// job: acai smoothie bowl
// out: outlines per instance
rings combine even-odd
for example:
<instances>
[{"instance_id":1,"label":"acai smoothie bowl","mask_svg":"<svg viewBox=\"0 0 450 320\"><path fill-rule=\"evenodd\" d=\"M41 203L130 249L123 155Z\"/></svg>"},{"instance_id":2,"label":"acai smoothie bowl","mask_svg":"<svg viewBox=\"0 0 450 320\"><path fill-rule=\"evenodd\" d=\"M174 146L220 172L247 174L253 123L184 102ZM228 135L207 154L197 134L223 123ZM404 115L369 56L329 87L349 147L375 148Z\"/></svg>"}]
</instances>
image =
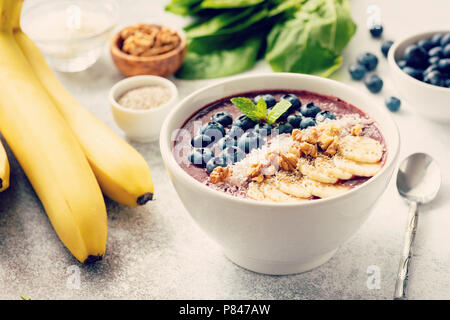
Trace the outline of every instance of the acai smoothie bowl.
<instances>
[{"instance_id":1,"label":"acai smoothie bowl","mask_svg":"<svg viewBox=\"0 0 450 320\"><path fill-rule=\"evenodd\" d=\"M163 124L160 139L161 152L173 184L186 209L205 232L222 246L227 257L242 267L261 273L276 274L288 274L306 271L327 261L345 241L355 233L370 214L372 208L388 185L399 150L399 139L397 127L387 112L362 93L336 81L308 75L276 73L239 77L216 84L193 93L177 105Z\"/></svg>"}]
</instances>

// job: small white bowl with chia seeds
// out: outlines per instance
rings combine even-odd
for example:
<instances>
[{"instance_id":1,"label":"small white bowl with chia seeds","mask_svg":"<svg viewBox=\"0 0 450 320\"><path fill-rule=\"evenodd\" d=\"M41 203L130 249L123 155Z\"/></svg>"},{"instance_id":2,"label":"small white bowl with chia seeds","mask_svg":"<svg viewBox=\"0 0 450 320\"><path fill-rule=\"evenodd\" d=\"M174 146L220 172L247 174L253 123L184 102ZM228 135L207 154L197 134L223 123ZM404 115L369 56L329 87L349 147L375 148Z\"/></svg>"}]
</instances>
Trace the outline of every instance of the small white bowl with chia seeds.
<instances>
[{"instance_id":1,"label":"small white bowl with chia seeds","mask_svg":"<svg viewBox=\"0 0 450 320\"><path fill-rule=\"evenodd\" d=\"M127 138L134 141L143 142L147 142L155 140L159 138L160 129L165 118L178 99L178 92L176 86L169 80L162 77L147 75L128 77L120 81L112 87L109 94L109 98L112 109L113 116L116 123L124 132Z\"/></svg>"}]
</instances>

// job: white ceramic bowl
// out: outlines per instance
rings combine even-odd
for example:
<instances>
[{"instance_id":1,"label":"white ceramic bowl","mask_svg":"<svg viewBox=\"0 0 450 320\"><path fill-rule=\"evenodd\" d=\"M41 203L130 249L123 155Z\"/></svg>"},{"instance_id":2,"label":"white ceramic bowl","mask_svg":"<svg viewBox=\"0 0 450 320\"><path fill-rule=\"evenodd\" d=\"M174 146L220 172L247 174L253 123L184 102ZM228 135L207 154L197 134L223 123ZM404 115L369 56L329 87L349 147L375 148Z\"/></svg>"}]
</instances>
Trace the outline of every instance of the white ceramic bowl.
<instances>
[{"instance_id":1,"label":"white ceramic bowl","mask_svg":"<svg viewBox=\"0 0 450 320\"><path fill-rule=\"evenodd\" d=\"M115 84L111 89L109 95L109 100L112 107L113 116L116 123L125 133L128 139L141 142L147 142L155 140L159 138L160 130L165 118L174 107L178 99L178 92L176 86L170 81L164 78L156 76L144 75L142 76L136 76L124 79ZM122 107L117 101L123 94L130 90L145 86L151 86L158 85L163 86L169 89L171 96L168 102L155 108L146 110L138 110Z\"/></svg>"},{"instance_id":2,"label":"white ceramic bowl","mask_svg":"<svg viewBox=\"0 0 450 320\"><path fill-rule=\"evenodd\" d=\"M391 75L398 90L403 98L407 100L409 105L414 108L417 112L423 116L436 121L450 123L450 88L440 87L425 83L410 76L401 70L397 63L402 57L406 47L420 40L429 38L433 35L439 33L448 33L450 30L442 30L440 31L431 31L407 37L399 41L395 42L389 51L388 56L388 61Z\"/></svg>"},{"instance_id":3,"label":"white ceramic bowl","mask_svg":"<svg viewBox=\"0 0 450 320\"><path fill-rule=\"evenodd\" d=\"M382 107L373 102L372 98L344 84L331 80L308 75L281 73L273 73L239 77L210 86L193 93L177 105L164 122L160 138L160 149L171 180L182 202L195 221L209 236L222 246L227 257L244 268L265 274L288 274L306 271L318 266L330 259L341 244L354 235L369 215L373 206L386 188L391 177L399 149L399 137L398 130L389 113ZM191 115L209 103L225 97L250 91L268 89L308 90L322 94L336 96L358 107L379 123L387 148L387 160L382 170L364 184L336 197L297 203L268 203L235 197L212 189L195 180L179 166L172 153L174 131L180 128Z\"/></svg>"}]
</instances>

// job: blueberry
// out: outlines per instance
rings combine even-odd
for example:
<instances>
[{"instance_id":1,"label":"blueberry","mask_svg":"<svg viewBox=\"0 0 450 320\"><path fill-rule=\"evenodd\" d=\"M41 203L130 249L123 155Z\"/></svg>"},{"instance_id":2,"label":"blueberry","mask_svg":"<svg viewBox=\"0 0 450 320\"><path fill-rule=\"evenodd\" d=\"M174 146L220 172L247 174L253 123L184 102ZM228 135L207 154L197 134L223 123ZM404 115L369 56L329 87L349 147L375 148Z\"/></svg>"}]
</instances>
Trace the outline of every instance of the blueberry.
<instances>
[{"instance_id":1,"label":"blueberry","mask_svg":"<svg viewBox=\"0 0 450 320\"><path fill-rule=\"evenodd\" d=\"M212 141L213 142L214 142L225 136L225 128L219 123L215 121L211 121L203 126L200 132L205 135L211 137Z\"/></svg>"},{"instance_id":2,"label":"blueberry","mask_svg":"<svg viewBox=\"0 0 450 320\"><path fill-rule=\"evenodd\" d=\"M379 38L381 35L383 31L383 26L380 24L375 24L371 26L369 30L373 38Z\"/></svg>"},{"instance_id":3,"label":"blueberry","mask_svg":"<svg viewBox=\"0 0 450 320\"><path fill-rule=\"evenodd\" d=\"M443 73L450 73L450 58L445 58L447 59L440 59L437 65L438 70L442 72Z\"/></svg>"},{"instance_id":4,"label":"blueberry","mask_svg":"<svg viewBox=\"0 0 450 320\"><path fill-rule=\"evenodd\" d=\"M214 153L210 149L206 148L196 148L190 153L189 157L189 161L193 164L199 167L203 167L204 168L209 160L214 157Z\"/></svg>"},{"instance_id":5,"label":"blueberry","mask_svg":"<svg viewBox=\"0 0 450 320\"><path fill-rule=\"evenodd\" d=\"M227 112L221 111L223 112L219 112L214 115L211 120L215 122L216 122L220 123L223 127L227 127L231 125L233 121L233 119L231 115Z\"/></svg>"},{"instance_id":6,"label":"blueberry","mask_svg":"<svg viewBox=\"0 0 450 320\"><path fill-rule=\"evenodd\" d=\"M433 46L433 45L430 41L426 40L421 40L417 42L417 45L422 47L423 48L427 51L430 50Z\"/></svg>"},{"instance_id":7,"label":"blueberry","mask_svg":"<svg viewBox=\"0 0 450 320\"><path fill-rule=\"evenodd\" d=\"M416 68L423 68L427 63L428 57L429 59L427 51L421 47L416 45L410 45L405 49L404 53L404 57L407 63L407 65Z\"/></svg>"},{"instance_id":8,"label":"blueberry","mask_svg":"<svg viewBox=\"0 0 450 320\"><path fill-rule=\"evenodd\" d=\"M236 146L237 144L237 139L238 138L227 135L219 140L217 143L217 147L221 150L231 146Z\"/></svg>"},{"instance_id":9,"label":"blueberry","mask_svg":"<svg viewBox=\"0 0 450 320\"><path fill-rule=\"evenodd\" d=\"M271 134L272 128L273 127L269 124L265 122L264 122L256 125L254 129L255 131L256 132L263 136L267 136Z\"/></svg>"},{"instance_id":10,"label":"blueberry","mask_svg":"<svg viewBox=\"0 0 450 320\"><path fill-rule=\"evenodd\" d=\"M332 112L328 111L322 111L318 113L315 118L316 122L322 122L326 120L327 119L334 120L335 118L334 114Z\"/></svg>"},{"instance_id":11,"label":"blueberry","mask_svg":"<svg viewBox=\"0 0 450 320\"><path fill-rule=\"evenodd\" d=\"M445 33L447 34L443 35L440 41L440 45L443 47L444 47L449 44L450 44L450 33Z\"/></svg>"},{"instance_id":12,"label":"blueberry","mask_svg":"<svg viewBox=\"0 0 450 320\"><path fill-rule=\"evenodd\" d=\"M403 68L403 71L410 76L417 79L417 80L422 81L423 77L422 75L422 71L421 70L410 67L407 67Z\"/></svg>"},{"instance_id":13,"label":"blueberry","mask_svg":"<svg viewBox=\"0 0 450 320\"><path fill-rule=\"evenodd\" d=\"M300 129L306 129L308 127L317 125L316 124L316 120L313 119L315 118L309 117L304 117L301 122L300 125ZM320 111L316 116L316 117L323 112L327 112L325 111Z\"/></svg>"},{"instance_id":14,"label":"blueberry","mask_svg":"<svg viewBox=\"0 0 450 320\"><path fill-rule=\"evenodd\" d=\"M288 133L288 134L292 133L292 132L294 128L290 123L283 123L278 126L276 130L277 130L278 134L283 134Z\"/></svg>"},{"instance_id":15,"label":"blueberry","mask_svg":"<svg viewBox=\"0 0 450 320\"><path fill-rule=\"evenodd\" d=\"M276 99L270 94L263 94L255 97L253 101L256 105L261 98L266 102L267 109L268 108L272 108L276 103Z\"/></svg>"},{"instance_id":16,"label":"blueberry","mask_svg":"<svg viewBox=\"0 0 450 320\"><path fill-rule=\"evenodd\" d=\"M210 136L204 134L200 134L195 136L191 139L191 145L196 148L202 148L206 147L211 144L212 140Z\"/></svg>"},{"instance_id":17,"label":"blueberry","mask_svg":"<svg viewBox=\"0 0 450 320\"><path fill-rule=\"evenodd\" d=\"M433 48L428 51L429 58L430 57L437 57L441 58L443 56L443 52L442 47L438 46L437 46Z\"/></svg>"},{"instance_id":18,"label":"blueberry","mask_svg":"<svg viewBox=\"0 0 450 320\"><path fill-rule=\"evenodd\" d=\"M384 41L381 46L381 51L386 58L387 56L389 51L393 44L393 41L387 40L388 41Z\"/></svg>"},{"instance_id":19,"label":"blueberry","mask_svg":"<svg viewBox=\"0 0 450 320\"><path fill-rule=\"evenodd\" d=\"M399 60L397 63L400 68L402 69L407 66L406 61L407 60Z\"/></svg>"},{"instance_id":20,"label":"blueberry","mask_svg":"<svg viewBox=\"0 0 450 320\"><path fill-rule=\"evenodd\" d=\"M314 118L316 115L316 114L320 112L321 110L318 106L311 102L307 104L302 106L300 110L301 114L306 117L310 117Z\"/></svg>"},{"instance_id":21,"label":"blueberry","mask_svg":"<svg viewBox=\"0 0 450 320\"><path fill-rule=\"evenodd\" d=\"M425 78L425 75L433 71L436 71L438 68L436 64L432 64L434 65L430 65L424 72L423 70L423 75Z\"/></svg>"},{"instance_id":22,"label":"blueberry","mask_svg":"<svg viewBox=\"0 0 450 320\"><path fill-rule=\"evenodd\" d=\"M228 130L227 136L229 136L235 139L239 138L244 132L244 131L241 127L237 126L232 126L229 131Z\"/></svg>"},{"instance_id":23,"label":"blueberry","mask_svg":"<svg viewBox=\"0 0 450 320\"><path fill-rule=\"evenodd\" d=\"M257 123L253 121L244 114L242 114L236 119L235 119L233 124L236 126L240 127L241 129L245 131L249 129L254 127L256 124Z\"/></svg>"},{"instance_id":24,"label":"blueberry","mask_svg":"<svg viewBox=\"0 0 450 320\"><path fill-rule=\"evenodd\" d=\"M245 153L239 148L235 146L231 147L229 147L223 150L221 154L220 155L223 159L226 164L232 164L240 161L245 158Z\"/></svg>"},{"instance_id":25,"label":"blueberry","mask_svg":"<svg viewBox=\"0 0 450 320\"><path fill-rule=\"evenodd\" d=\"M444 46L442 53L444 54L442 54L444 58L450 58L450 43L446 45L445 44L445 48Z\"/></svg>"},{"instance_id":26,"label":"blueberry","mask_svg":"<svg viewBox=\"0 0 450 320\"><path fill-rule=\"evenodd\" d=\"M448 88L450 88L450 78L447 78L445 81L445 86Z\"/></svg>"},{"instance_id":27,"label":"blueberry","mask_svg":"<svg viewBox=\"0 0 450 320\"><path fill-rule=\"evenodd\" d=\"M440 57L435 56L434 57L430 57L428 60L429 65L436 64L437 64L440 59L438 58Z\"/></svg>"},{"instance_id":28,"label":"blueberry","mask_svg":"<svg viewBox=\"0 0 450 320\"><path fill-rule=\"evenodd\" d=\"M399 110L401 103L401 101L397 98L392 96L385 99L385 103L387 107L390 111L395 112Z\"/></svg>"},{"instance_id":29,"label":"blueberry","mask_svg":"<svg viewBox=\"0 0 450 320\"><path fill-rule=\"evenodd\" d=\"M227 166L226 159L223 159L225 158L220 156L218 157L211 158L207 163L206 166L206 170L209 174L210 173L218 166L225 167Z\"/></svg>"},{"instance_id":30,"label":"blueberry","mask_svg":"<svg viewBox=\"0 0 450 320\"><path fill-rule=\"evenodd\" d=\"M383 82L381 78L378 76L374 74L372 74L364 79L364 82L366 86L372 93L376 93L380 92L383 86Z\"/></svg>"},{"instance_id":31,"label":"blueberry","mask_svg":"<svg viewBox=\"0 0 450 320\"><path fill-rule=\"evenodd\" d=\"M349 72L353 80L361 80L364 76L367 70L366 69L364 66L358 63L355 63L349 66Z\"/></svg>"},{"instance_id":32,"label":"blueberry","mask_svg":"<svg viewBox=\"0 0 450 320\"><path fill-rule=\"evenodd\" d=\"M300 100L296 95L292 94L286 94L279 100L286 100L290 102L291 103L291 107L289 108L289 112L291 112L300 109L301 105L301 101Z\"/></svg>"},{"instance_id":33,"label":"blueberry","mask_svg":"<svg viewBox=\"0 0 450 320\"><path fill-rule=\"evenodd\" d=\"M252 150L256 148L259 148L264 145L264 139L256 132L252 130L243 134L239 139L238 143L238 147L246 153L248 153Z\"/></svg>"},{"instance_id":34,"label":"blueberry","mask_svg":"<svg viewBox=\"0 0 450 320\"><path fill-rule=\"evenodd\" d=\"M436 34L431 37L430 42L433 47L441 45L440 44L440 42L443 36L442 34Z\"/></svg>"},{"instance_id":35,"label":"blueberry","mask_svg":"<svg viewBox=\"0 0 450 320\"><path fill-rule=\"evenodd\" d=\"M302 117L298 115L289 115L287 119L287 123L288 123L294 128L299 128L301 123ZM302 108L304 107L303 105Z\"/></svg>"},{"instance_id":36,"label":"blueberry","mask_svg":"<svg viewBox=\"0 0 450 320\"><path fill-rule=\"evenodd\" d=\"M432 72L427 74L424 78L424 82L428 83L429 84L439 86L443 86L444 84L444 80L442 74L438 71L434 71Z\"/></svg>"},{"instance_id":37,"label":"blueberry","mask_svg":"<svg viewBox=\"0 0 450 320\"><path fill-rule=\"evenodd\" d=\"M378 59L374 54L367 52L359 55L357 59L357 62L366 68L367 71L373 71L377 66L378 63Z\"/></svg>"}]
</instances>

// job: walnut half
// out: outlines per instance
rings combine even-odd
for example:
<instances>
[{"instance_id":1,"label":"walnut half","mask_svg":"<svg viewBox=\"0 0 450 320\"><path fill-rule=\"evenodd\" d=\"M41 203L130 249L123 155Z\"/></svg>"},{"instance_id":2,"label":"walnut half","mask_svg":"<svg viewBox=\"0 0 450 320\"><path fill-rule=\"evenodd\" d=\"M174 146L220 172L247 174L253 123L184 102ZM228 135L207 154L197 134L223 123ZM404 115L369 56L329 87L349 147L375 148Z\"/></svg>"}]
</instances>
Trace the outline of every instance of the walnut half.
<instances>
[{"instance_id":1,"label":"walnut half","mask_svg":"<svg viewBox=\"0 0 450 320\"><path fill-rule=\"evenodd\" d=\"M226 167L225 168L223 167L217 166L210 174L210 179L213 184L216 184L223 181L228 177L232 175L232 170Z\"/></svg>"}]
</instances>

